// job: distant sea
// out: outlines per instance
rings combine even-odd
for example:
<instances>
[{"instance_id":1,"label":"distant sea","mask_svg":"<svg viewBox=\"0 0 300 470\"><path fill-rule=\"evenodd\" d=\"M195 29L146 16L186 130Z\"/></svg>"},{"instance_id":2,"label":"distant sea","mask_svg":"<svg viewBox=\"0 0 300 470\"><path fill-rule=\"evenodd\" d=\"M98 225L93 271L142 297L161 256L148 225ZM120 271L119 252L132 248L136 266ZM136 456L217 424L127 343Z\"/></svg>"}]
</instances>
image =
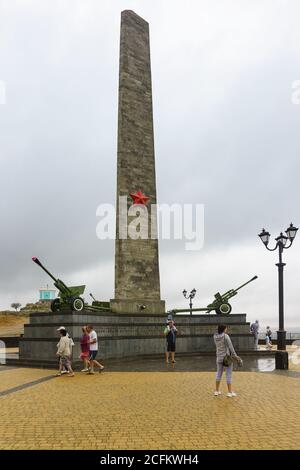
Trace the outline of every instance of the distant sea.
<instances>
[{"instance_id":1,"label":"distant sea","mask_svg":"<svg viewBox=\"0 0 300 470\"><path fill-rule=\"evenodd\" d=\"M300 326L298 327L285 327L287 340L288 339L300 339ZM272 327L271 325L272 336L275 340L276 339L278 326L276 327ZM260 332L259 337L262 338L264 337L265 329L266 328L260 328Z\"/></svg>"},{"instance_id":2,"label":"distant sea","mask_svg":"<svg viewBox=\"0 0 300 470\"><path fill-rule=\"evenodd\" d=\"M285 326L285 330L288 332L293 333L300 333L300 326L296 327L291 327ZM276 326L272 326L271 324L270 329L274 332L276 332L278 329L278 325ZM265 324L264 326L260 325L260 332L264 332L266 328ZM267 323L266 324L267 326Z\"/></svg>"}]
</instances>

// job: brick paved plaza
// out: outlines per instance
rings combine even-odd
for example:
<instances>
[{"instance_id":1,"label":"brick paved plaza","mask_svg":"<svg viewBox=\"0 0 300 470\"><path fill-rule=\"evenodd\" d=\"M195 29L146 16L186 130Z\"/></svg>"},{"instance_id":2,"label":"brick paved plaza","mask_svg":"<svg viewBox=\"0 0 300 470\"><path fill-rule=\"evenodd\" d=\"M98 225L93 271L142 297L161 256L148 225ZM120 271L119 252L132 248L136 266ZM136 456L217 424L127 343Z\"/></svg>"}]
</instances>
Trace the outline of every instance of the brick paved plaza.
<instances>
[{"instance_id":1,"label":"brick paved plaza","mask_svg":"<svg viewBox=\"0 0 300 470\"><path fill-rule=\"evenodd\" d=\"M215 374L210 372L108 372L89 377L78 372L74 378L64 377L53 378L54 371L33 369L0 367L0 407L2 431L0 437L0 449L177 449L299 449L300 437L300 375L297 370L288 372L234 372L234 388L239 396L235 398L226 398L224 382L222 385L223 395L217 398L212 395Z\"/></svg>"}]
</instances>

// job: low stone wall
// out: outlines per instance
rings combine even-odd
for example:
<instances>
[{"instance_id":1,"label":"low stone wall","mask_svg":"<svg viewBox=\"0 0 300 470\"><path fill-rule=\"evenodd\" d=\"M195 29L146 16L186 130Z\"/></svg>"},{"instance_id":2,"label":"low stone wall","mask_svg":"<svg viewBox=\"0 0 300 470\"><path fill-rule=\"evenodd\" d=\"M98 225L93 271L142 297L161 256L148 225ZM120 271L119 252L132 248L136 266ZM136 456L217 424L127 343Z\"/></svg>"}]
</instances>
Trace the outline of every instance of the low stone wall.
<instances>
[{"instance_id":1,"label":"low stone wall","mask_svg":"<svg viewBox=\"0 0 300 470\"><path fill-rule=\"evenodd\" d=\"M80 349L80 338L82 334L81 326L92 323L99 337L99 356L103 358L116 358L162 354L165 350L165 340L163 332L166 324L166 314L149 316L144 314L112 314L93 312L79 313L75 312L65 313L46 313L31 313L30 318L30 323L25 326L24 337L20 339L20 360L33 361L55 361L56 346L59 337L56 329L60 326L65 326L75 343L73 350L73 358L75 362L79 361ZM207 352L215 350L213 335L220 323L228 323L230 336L237 351L250 351L254 349L254 342L253 337L249 332L249 323L246 323L246 314L234 314L227 316L208 314L204 315L177 315L175 319L178 330L177 353L184 353Z\"/></svg>"}]
</instances>

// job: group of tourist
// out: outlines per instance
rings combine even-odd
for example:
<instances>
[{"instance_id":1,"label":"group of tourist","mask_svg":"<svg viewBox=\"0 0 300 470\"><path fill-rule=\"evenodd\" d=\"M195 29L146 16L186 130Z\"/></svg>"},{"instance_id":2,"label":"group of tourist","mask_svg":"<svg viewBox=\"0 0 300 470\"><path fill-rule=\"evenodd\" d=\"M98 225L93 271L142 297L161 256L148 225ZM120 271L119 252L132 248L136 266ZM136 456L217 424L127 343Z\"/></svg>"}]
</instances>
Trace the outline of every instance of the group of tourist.
<instances>
[{"instance_id":1,"label":"group of tourist","mask_svg":"<svg viewBox=\"0 0 300 470\"><path fill-rule=\"evenodd\" d=\"M260 326L258 320L255 321L255 322L251 324L250 328L250 332L254 335L255 350L259 349L258 345L259 337L259 330ZM264 338L266 350L271 351L272 347L273 347L272 340L272 332L269 325L268 327L267 325L264 337Z\"/></svg>"},{"instance_id":2,"label":"group of tourist","mask_svg":"<svg viewBox=\"0 0 300 470\"><path fill-rule=\"evenodd\" d=\"M231 398L237 395L232 389L232 377L233 363L235 362L241 367L244 361L237 355L227 331L227 325L219 325L217 333L214 334L214 341L216 348L216 362L217 368L215 389L214 396L219 396L221 393L219 389L222 376L224 371L226 371L226 379L228 391L227 396ZM82 336L80 341L81 351L80 358L83 362L84 367L81 372L85 372L91 374L95 374L94 367L98 367L100 373L105 367L96 360L98 349L98 339L97 334L92 325L82 326ZM68 374L69 377L74 377L74 372L72 368L72 349L74 342L63 325L57 330L60 335L60 339L57 345L57 355L59 358L59 368L58 375ZM175 364L176 339L178 331L172 318L168 318L166 327L164 329L164 335L166 339L166 362L169 363L171 356L171 362ZM259 323L257 319L250 327L250 331L254 336L256 350L258 346ZM266 332L266 343L270 349L272 346L272 333L268 325Z\"/></svg>"},{"instance_id":3,"label":"group of tourist","mask_svg":"<svg viewBox=\"0 0 300 470\"><path fill-rule=\"evenodd\" d=\"M104 369L103 365L99 363L96 359L98 351L98 339L97 334L92 325L82 326L82 335L80 343L81 349L80 359L82 359L84 367L81 372L85 372L89 374L94 374L95 372L94 367L98 367L100 373ZM62 326L57 329L60 335L60 339L57 345L57 352L56 354L59 358L59 370L56 376L60 376L67 373L69 377L74 377L74 372L72 368L72 348L75 344L64 326Z\"/></svg>"}]
</instances>

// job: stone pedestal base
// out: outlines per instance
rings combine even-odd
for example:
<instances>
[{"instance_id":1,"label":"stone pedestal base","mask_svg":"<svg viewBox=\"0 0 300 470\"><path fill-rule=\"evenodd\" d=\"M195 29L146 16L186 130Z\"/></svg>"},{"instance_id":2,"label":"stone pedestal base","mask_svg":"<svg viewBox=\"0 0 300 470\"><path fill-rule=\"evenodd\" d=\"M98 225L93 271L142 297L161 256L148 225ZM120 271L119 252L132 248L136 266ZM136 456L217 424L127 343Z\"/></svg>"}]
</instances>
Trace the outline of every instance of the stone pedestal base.
<instances>
[{"instance_id":1,"label":"stone pedestal base","mask_svg":"<svg viewBox=\"0 0 300 470\"><path fill-rule=\"evenodd\" d=\"M117 358L143 356L164 355L166 342L163 333L166 323L166 314L155 314L151 315L139 314L126 314L86 312L54 313L46 312L44 313L31 313L30 318L30 323L24 326L24 337L20 339L20 348L19 357L20 365L36 365L46 366L57 365L56 350L56 345L58 341L58 332L56 331L59 326L65 326L75 343L73 350L73 363L79 363L81 329L83 325L92 324L98 335L99 343L99 358ZM246 314L232 314L227 316L210 314L211 315L175 315L175 322L179 333L176 348L176 352L185 354L215 351L213 336L219 323L226 323L229 328L229 333L237 352L254 351L254 342L253 337L249 332L249 323L246 323Z\"/></svg>"},{"instance_id":2,"label":"stone pedestal base","mask_svg":"<svg viewBox=\"0 0 300 470\"><path fill-rule=\"evenodd\" d=\"M276 369L281 370L288 370L289 366L288 353L287 351L276 351L275 356L275 365Z\"/></svg>"}]
</instances>

